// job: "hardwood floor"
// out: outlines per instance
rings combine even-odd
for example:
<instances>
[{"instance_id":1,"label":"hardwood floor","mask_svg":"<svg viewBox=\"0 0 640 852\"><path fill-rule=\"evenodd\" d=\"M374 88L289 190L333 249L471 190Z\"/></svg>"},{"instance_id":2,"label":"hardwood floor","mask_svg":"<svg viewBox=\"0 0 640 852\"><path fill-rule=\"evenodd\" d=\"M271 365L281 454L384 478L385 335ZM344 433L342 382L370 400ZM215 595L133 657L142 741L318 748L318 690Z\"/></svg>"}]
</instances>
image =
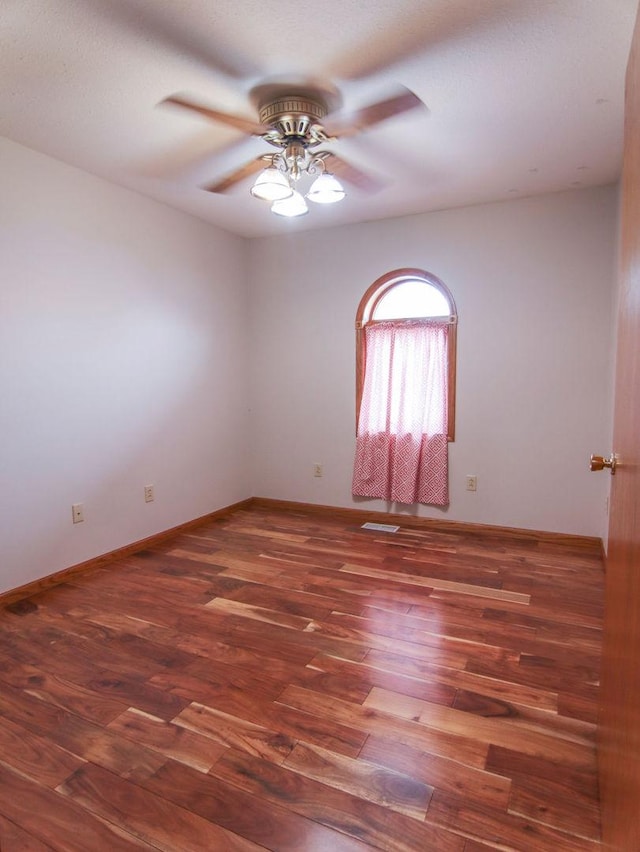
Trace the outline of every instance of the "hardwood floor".
<instances>
[{"instance_id":1,"label":"hardwood floor","mask_svg":"<svg viewBox=\"0 0 640 852\"><path fill-rule=\"evenodd\" d=\"M571 852L601 849L594 741L601 640L602 566L599 551L570 540L554 542L406 528L395 534L366 531L342 518L256 508L246 509L3 608L0 612L0 850L63 850L292 850L423 850L473 852L490 849Z\"/></svg>"}]
</instances>

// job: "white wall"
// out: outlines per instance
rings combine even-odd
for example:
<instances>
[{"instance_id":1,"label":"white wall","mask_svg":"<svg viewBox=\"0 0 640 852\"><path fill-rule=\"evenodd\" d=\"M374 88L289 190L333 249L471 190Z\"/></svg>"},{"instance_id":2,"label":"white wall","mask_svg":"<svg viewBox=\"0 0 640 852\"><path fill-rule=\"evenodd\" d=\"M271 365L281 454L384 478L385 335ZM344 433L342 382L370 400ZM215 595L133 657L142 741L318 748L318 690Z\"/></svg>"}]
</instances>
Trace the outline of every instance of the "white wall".
<instances>
[{"instance_id":1,"label":"white wall","mask_svg":"<svg viewBox=\"0 0 640 852\"><path fill-rule=\"evenodd\" d=\"M245 451L247 444L246 277L242 240L166 207L6 141L0 139L0 259L0 524L1 544L0 591L17 586L245 498L251 495ZM84 502L86 521L75 526L71 522L71 503ZM156 502L144 503L143 485L155 484Z\"/></svg>"},{"instance_id":2,"label":"white wall","mask_svg":"<svg viewBox=\"0 0 640 852\"><path fill-rule=\"evenodd\" d=\"M605 534L607 475L588 472L589 454L608 450L612 302L615 249L616 191L611 186L253 241L250 254L250 296L252 315L252 401L254 493L260 496L340 506L416 512L416 508L352 499L350 488L354 447L354 322L356 307L366 288L383 273L405 266L421 267L441 278L452 291L459 311L456 440L450 447L451 506L446 511L420 506L419 515L473 522L597 536ZM465 491L465 474L477 474L478 492ZM312 464L324 464L324 478L312 478Z\"/></svg>"}]
</instances>

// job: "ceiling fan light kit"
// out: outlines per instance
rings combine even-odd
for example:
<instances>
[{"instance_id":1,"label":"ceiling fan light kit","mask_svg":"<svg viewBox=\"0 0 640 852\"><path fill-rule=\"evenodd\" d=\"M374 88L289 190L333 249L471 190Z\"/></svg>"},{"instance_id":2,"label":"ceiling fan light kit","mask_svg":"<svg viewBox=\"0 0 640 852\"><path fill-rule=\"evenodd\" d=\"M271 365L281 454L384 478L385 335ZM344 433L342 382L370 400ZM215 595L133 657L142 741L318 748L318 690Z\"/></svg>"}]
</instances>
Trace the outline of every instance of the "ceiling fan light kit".
<instances>
[{"instance_id":1,"label":"ceiling fan light kit","mask_svg":"<svg viewBox=\"0 0 640 852\"><path fill-rule=\"evenodd\" d=\"M346 194L344 189L335 176L327 172L323 172L312 184L306 197L314 202L324 204L334 203L343 199Z\"/></svg>"},{"instance_id":2,"label":"ceiling fan light kit","mask_svg":"<svg viewBox=\"0 0 640 852\"><path fill-rule=\"evenodd\" d=\"M276 215L288 217L298 217L308 213L308 207L304 198L299 192L294 190L289 197L279 201L274 202L270 209Z\"/></svg>"},{"instance_id":3,"label":"ceiling fan light kit","mask_svg":"<svg viewBox=\"0 0 640 852\"><path fill-rule=\"evenodd\" d=\"M297 85L279 82L262 84L253 88L250 95L258 114L258 122L201 105L177 95L167 98L166 102L180 106L259 138L280 150L272 155L262 154L205 189L215 193L225 192L251 174L259 173L250 191L252 196L271 203L271 211L279 216L294 217L306 214L308 210L305 198L295 187L302 177L315 177L305 197L311 201L325 205L342 201L347 193L332 171L337 171L346 180L366 191L380 188L377 180L328 150L314 150L321 145L334 142L342 136L350 136L394 116L423 105L416 95L404 88L396 95L363 108L345 118L330 119L324 124L325 118L341 104L340 95L334 87L317 84Z\"/></svg>"},{"instance_id":4,"label":"ceiling fan light kit","mask_svg":"<svg viewBox=\"0 0 640 852\"><path fill-rule=\"evenodd\" d=\"M276 202L289 197L294 193L284 173L273 166L263 170L258 176L250 191L253 196L266 201Z\"/></svg>"},{"instance_id":5,"label":"ceiling fan light kit","mask_svg":"<svg viewBox=\"0 0 640 852\"><path fill-rule=\"evenodd\" d=\"M297 182L304 176L320 173L313 182L305 197L315 203L326 204L338 202L346 196L346 192L336 177L326 171L325 163L321 154L312 157L303 145L296 143L290 143L284 153L273 155L270 165L259 173L250 191L253 196L273 203L271 210L278 215L292 217L303 215L309 211L301 192L294 188Z\"/></svg>"}]
</instances>

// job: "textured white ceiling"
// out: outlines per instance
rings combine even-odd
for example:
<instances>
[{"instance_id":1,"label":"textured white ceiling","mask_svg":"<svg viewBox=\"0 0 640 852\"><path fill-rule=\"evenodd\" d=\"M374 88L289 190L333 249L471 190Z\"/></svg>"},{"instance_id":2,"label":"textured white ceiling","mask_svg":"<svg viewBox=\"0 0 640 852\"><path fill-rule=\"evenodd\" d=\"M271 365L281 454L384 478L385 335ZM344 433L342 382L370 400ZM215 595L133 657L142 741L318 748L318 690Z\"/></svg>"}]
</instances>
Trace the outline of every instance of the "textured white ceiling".
<instances>
[{"instance_id":1,"label":"textured white ceiling","mask_svg":"<svg viewBox=\"0 0 640 852\"><path fill-rule=\"evenodd\" d=\"M618 177L621 158L624 74L638 0L367 0L261 0L0 0L0 134L42 152L246 236L335 225L610 182ZM334 83L342 93L345 109L356 109L386 96L400 83L415 92L429 108L391 119L358 136L333 143L333 151L388 181L372 196L350 187L347 199L337 206L315 206L302 220L282 220L248 193L251 178L224 196L207 193L198 188L270 148L264 142L178 109L156 106L164 97L179 92L226 111L252 115L248 94L252 86L273 75L310 76Z\"/></svg>"}]
</instances>

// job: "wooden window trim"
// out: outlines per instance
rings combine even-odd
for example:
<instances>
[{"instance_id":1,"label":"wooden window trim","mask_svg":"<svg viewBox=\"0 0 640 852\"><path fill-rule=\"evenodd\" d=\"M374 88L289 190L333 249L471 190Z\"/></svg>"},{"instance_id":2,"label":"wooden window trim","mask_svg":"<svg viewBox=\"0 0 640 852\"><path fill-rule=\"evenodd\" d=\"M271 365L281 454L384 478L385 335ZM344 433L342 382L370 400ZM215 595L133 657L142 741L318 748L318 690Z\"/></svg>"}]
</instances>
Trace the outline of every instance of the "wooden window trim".
<instances>
[{"instance_id":1,"label":"wooden window trim","mask_svg":"<svg viewBox=\"0 0 640 852\"><path fill-rule=\"evenodd\" d=\"M449 318L450 326L448 337L448 432L447 437L449 442L453 442L455 438L456 359L457 343L457 310L453 296L445 284L433 274L417 268L402 268L385 274L377 279L366 291L359 303L356 316L356 431L359 416L364 383L364 371L366 360L366 336L364 332L367 326L376 323L371 317L383 296L393 288L410 280L422 281L440 291L447 300L451 309Z\"/></svg>"}]
</instances>

